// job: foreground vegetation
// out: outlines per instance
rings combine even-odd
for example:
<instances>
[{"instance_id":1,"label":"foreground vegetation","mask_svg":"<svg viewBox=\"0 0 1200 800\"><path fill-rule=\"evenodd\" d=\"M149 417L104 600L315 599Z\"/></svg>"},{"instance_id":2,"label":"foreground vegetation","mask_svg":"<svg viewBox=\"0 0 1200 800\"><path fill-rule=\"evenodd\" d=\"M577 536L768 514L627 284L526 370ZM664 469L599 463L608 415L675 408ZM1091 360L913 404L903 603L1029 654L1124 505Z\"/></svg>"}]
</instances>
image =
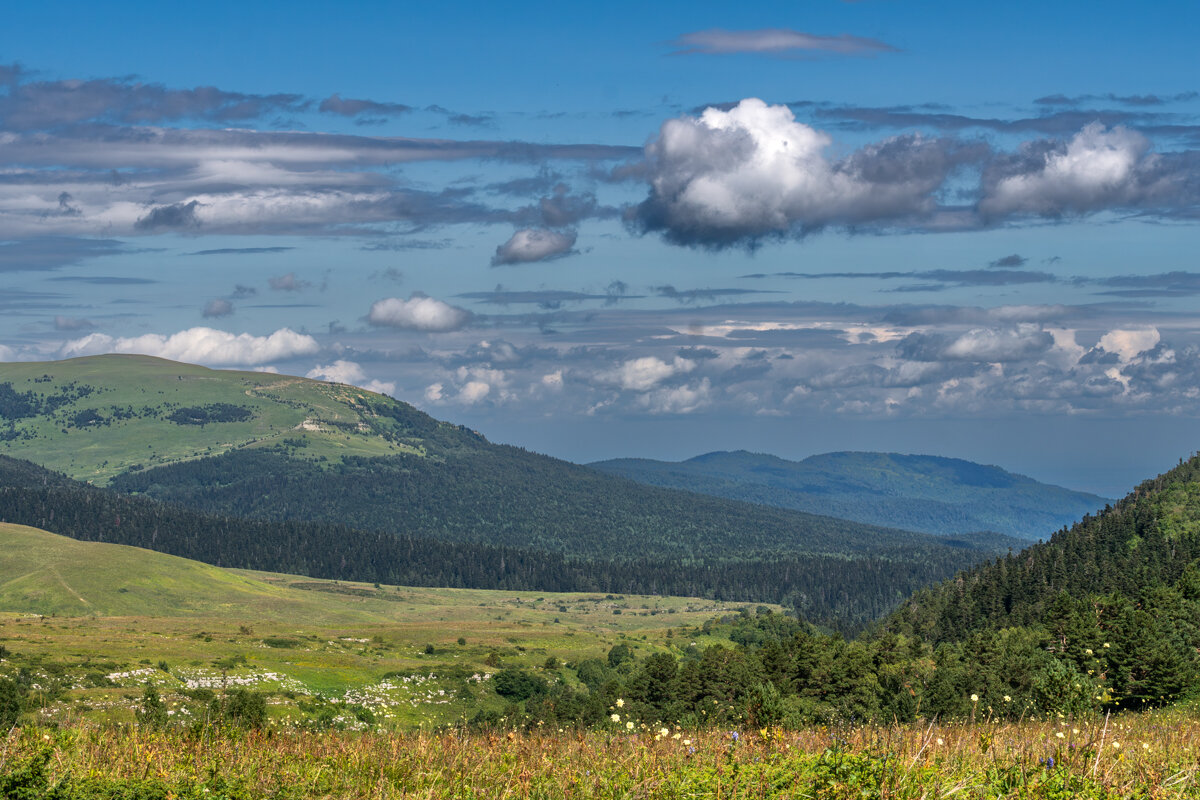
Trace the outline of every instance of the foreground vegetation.
<instances>
[{"instance_id":1,"label":"foreground vegetation","mask_svg":"<svg viewBox=\"0 0 1200 800\"><path fill-rule=\"evenodd\" d=\"M665 727L593 731L551 730L472 732L459 729L404 734L254 731L225 728L151 730L146 726L115 729L83 725L15 730L0 745L0 796L67 798L438 798L947 798L1200 798L1196 761L1200 740L1200 719L1180 711L1140 714L1000 723L989 720L940 725L702 731Z\"/></svg>"}]
</instances>

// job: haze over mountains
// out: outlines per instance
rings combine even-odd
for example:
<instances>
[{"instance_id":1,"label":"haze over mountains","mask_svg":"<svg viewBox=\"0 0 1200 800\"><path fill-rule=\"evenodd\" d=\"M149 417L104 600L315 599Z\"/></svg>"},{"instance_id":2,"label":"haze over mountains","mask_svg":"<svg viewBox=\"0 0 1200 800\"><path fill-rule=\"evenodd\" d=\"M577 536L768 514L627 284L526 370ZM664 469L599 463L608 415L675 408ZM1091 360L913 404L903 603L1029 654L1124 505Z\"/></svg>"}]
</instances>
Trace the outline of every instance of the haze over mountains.
<instances>
[{"instance_id":1,"label":"haze over mountains","mask_svg":"<svg viewBox=\"0 0 1200 800\"><path fill-rule=\"evenodd\" d=\"M797 462L770 455L737 451L708 453L679 463L642 459L614 459L589 464L596 469L644 483L858 521L945 535L988 530L1028 540L1047 539L1052 532L1106 506L1107 498L1050 485L995 467L939 456L862 452L841 452L816 455Z\"/></svg>"}]
</instances>

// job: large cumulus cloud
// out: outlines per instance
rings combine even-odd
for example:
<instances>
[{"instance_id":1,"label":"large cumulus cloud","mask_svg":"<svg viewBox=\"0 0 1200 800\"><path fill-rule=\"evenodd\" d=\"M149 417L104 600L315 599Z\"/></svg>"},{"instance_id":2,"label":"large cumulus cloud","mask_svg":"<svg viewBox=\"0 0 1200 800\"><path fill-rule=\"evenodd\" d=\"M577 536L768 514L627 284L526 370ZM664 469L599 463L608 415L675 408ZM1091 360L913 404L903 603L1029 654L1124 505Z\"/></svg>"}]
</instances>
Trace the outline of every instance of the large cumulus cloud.
<instances>
[{"instance_id":1,"label":"large cumulus cloud","mask_svg":"<svg viewBox=\"0 0 1200 800\"><path fill-rule=\"evenodd\" d=\"M964 156L958 143L916 135L897 137L863 149L840 161L826 154L833 140L825 133L797 121L789 108L750 98L727 110L708 108L698 117L680 117L663 123L658 137L646 147L651 195L631 211L630 219L645 231L659 231L676 243L715 247L753 243L766 237L802 234L831 225L853 226L866 223L887 223L929 214L936 206L934 195Z\"/></svg>"},{"instance_id":2,"label":"large cumulus cloud","mask_svg":"<svg viewBox=\"0 0 1200 800\"><path fill-rule=\"evenodd\" d=\"M407 299L386 298L373 303L367 317L369 323L376 326L426 332L448 332L458 330L466 326L471 320L472 314L468 311L419 293L415 293Z\"/></svg>"}]
</instances>

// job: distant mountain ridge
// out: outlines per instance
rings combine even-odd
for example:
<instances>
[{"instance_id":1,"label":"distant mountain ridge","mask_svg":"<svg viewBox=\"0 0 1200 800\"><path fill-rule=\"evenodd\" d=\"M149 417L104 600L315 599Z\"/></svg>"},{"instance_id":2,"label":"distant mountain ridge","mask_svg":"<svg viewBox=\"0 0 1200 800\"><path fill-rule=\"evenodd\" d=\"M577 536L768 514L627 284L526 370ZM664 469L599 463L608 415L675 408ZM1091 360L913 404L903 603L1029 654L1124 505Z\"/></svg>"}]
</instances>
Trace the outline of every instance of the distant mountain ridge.
<instances>
[{"instance_id":1,"label":"distant mountain ridge","mask_svg":"<svg viewBox=\"0 0 1200 800\"><path fill-rule=\"evenodd\" d=\"M717 451L680 462L667 462L644 459L616 459L590 463L591 468L644 483L874 524L945 535L988 530L1026 540L1046 539L1056 530L1108 505L1109 499L1044 483L996 467L958 459L935 456L866 452L836 452L813 456L798 462L746 451Z\"/></svg>"}]
</instances>

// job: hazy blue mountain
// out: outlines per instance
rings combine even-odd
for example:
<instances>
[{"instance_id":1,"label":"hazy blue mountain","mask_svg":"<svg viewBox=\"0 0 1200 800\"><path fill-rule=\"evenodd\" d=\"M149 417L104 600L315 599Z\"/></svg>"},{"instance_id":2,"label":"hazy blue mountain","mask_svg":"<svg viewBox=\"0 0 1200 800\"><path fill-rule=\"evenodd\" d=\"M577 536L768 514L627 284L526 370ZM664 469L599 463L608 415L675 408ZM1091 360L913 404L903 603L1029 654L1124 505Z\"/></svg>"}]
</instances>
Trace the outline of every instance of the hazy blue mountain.
<instances>
[{"instance_id":1,"label":"hazy blue mountain","mask_svg":"<svg viewBox=\"0 0 1200 800\"><path fill-rule=\"evenodd\" d=\"M839 452L813 456L798 462L764 454L736 451L708 453L682 462L667 462L644 459L613 459L588 465L596 469L644 483L847 519L860 522L946 535L988 530L1030 540L1046 538L1055 531L1107 505L1109 499L1044 483L997 467L946 457L866 452Z\"/></svg>"}]
</instances>

